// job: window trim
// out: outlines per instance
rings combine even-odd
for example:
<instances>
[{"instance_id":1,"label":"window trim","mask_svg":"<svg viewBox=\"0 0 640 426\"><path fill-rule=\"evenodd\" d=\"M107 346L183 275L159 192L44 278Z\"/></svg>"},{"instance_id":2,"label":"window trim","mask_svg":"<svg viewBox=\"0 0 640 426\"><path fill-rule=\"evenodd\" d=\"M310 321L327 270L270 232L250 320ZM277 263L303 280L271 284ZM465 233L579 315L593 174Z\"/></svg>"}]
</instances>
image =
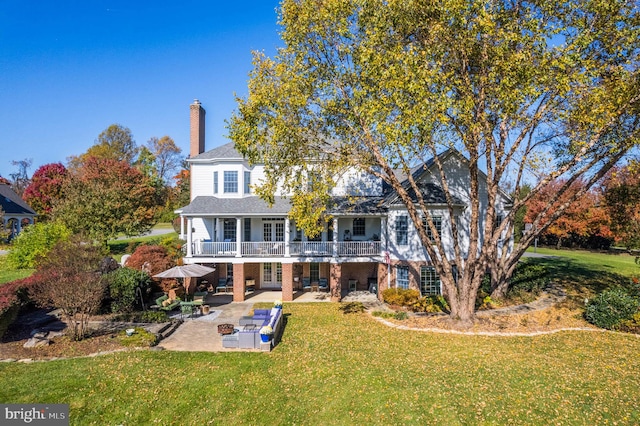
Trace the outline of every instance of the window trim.
<instances>
[{"instance_id":1,"label":"window trim","mask_svg":"<svg viewBox=\"0 0 640 426\"><path fill-rule=\"evenodd\" d=\"M238 174L237 170L227 170L223 172L223 192L229 194L238 193Z\"/></svg>"},{"instance_id":2,"label":"window trim","mask_svg":"<svg viewBox=\"0 0 640 426\"><path fill-rule=\"evenodd\" d=\"M396 265L396 273L395 280L396 288L401 289L409 289L409 281L410 283L409 274L409 267L405 265ZM404 276L406 272L406 278L400 276L400 271L402 271Z\"/></svg>"},{"instance_id":3,"label":"window trim","mask_svg":"<svg viewBox=\"0 0 640 426\"><path fill-rule=\"evenodd\" d=\"M408 215L400 215L396 217L395 224L395 240L396 244L400 246L404 246L408 245Z\"/></svg>"}]
</instances>

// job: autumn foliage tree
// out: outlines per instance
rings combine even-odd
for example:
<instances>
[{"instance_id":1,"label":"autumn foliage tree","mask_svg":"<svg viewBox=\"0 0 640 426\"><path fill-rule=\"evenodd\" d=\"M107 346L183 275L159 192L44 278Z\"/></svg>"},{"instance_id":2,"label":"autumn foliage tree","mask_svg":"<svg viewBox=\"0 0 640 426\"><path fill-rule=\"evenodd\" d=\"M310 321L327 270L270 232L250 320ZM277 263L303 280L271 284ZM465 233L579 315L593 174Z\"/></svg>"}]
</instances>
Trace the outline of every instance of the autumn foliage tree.
<instances>
[{"instance_id":1,"label":"autumn foliage tree","mask_svg":"<svg viewBox=\"0 0 640 426\"><path fill-rule=\"evenodd\" d=\"M108 158L89 157L79 168L71 169L62 189L63 196L53 210L53 217L62 221L75 233L82 233L91 238L104 242L120 233L135 235L146 232L153 226L156 204L154 187L146 176L126 162Z\"/></svg>"},{"instance_id":2,"label":"autumn foliage tree","mask_svg":"<svg viewBox=\"0 0 640 426\"><path fill-rule=\"evenodd\" d=\"M53 208L54 203L58 201L61 196L62 186L68 170L60 163L50 163L39 167L34 173L28 186L23 195L24 200L39 214L39 220L47 220Z\"/></svg>"},{"instance_id":3,"label":"autumn foliage tree","mask_svg":"<svg viewBox=\"0 0 640 426\"><path fill-rule=\"evenodd\" d=\"M246 98L238 100L238 110L229 122L230 136L239 150L252 162L265 164L265 179L255 192L270 201L278 188L291 193L294 204L301 207L291 215L312 236L326 218L333 182L352 166L379 178L393 188L403 203L439 276L454 319L467 323L473 320L475 300L483 278L490 271L492 296L503 296L519 259L532 241L638 143L640 100L640 41L639 10L632 1L599 0L547 2L447 0L438 2L370 0L283 0L280 12L281 35L284 45L272 59L256 52ZM438 234L427 204L409 195L421 193L420 182L411 179L403 188L396 170L411 178L412 168L432 158L446 200L454 246L451 251L437 237L434 244L422 225L423 217L432 234ZM460 247L450 180L437 155L453 147L469 160L464 166L468 177L469 250ZM563 179L550 203L563 198L575 180L583 177L585 185L556 208L543 208L512 250L499 250L500 240L513 233L514 215L552 181ZM511 212L498 224L495 206L506 183L518 195L531 170L543 177L526 196L514 200ZM306 171L320 177L311 188L303 184ZM479 188L486 183L486 198Z\"/></svg>"},{"instance_id":4,"label":"autumn foliage tree","mask_svg":"<svg viewBox=\"0 0 640 426\"><path fill-rule=\"evenodd\" d=\"M557 248L561 248L563 241L570 239L578 240L599 237L605 239L612 238L613 235L609 227L608 211L604 208L602 197L599 191L594 188L571 202L562 215L550 222L549 215L546 220L540 221L538 226L542 226L547 229L540 235L550 240L555 240ZM580 180L575 181L565 193L559 199L554 199L554 194L566 183L561 180L551 182L539 192L537 196L529 200L525 217L525 223L531 223L546 209L552 213L558 208L569 200L573 198L576 193L584 189L584 182Z\"/></svg>"},{"instance_id":5,"label":"autumn foliage tree","mask_svg":"<svg viewBox=\"0 0 640 426\"><path fill-rule=\"evenodd\" d=\"M640 164L632 161L629 165L615 169L607 176L603 185L605 205L611 220L611 227L617 242L628 248L640 248Z\"/></svg>"}]
</instances>

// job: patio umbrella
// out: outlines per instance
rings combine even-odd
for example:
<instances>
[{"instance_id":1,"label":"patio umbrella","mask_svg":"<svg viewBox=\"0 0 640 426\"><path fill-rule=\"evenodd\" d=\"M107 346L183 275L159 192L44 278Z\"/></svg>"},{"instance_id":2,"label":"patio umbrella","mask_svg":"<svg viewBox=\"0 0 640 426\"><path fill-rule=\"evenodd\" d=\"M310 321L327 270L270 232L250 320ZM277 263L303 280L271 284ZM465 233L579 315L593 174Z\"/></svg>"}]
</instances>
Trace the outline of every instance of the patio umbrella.
<instances>
[{"instance_id":1,"label":"patio umbrella","mask_svg":"<svg viewBox=\"0 0 640 426\"><path fill-rule=\"evenodd\" d=\"M215 268L213 268L197 264L190 264L188 265L182 265L173 267L167 270L157 274L152 277L157 278L181 278L184 286L184 278L195 277L201 277L206 275L215 271Z\"/></svg>"},{"instance_id":2,"label":"patio umbrella","mask_svg":"<svg viewBox=\"0 0 640 426\"><path fill-rule=\"evenodd\" d=\"M197 264L191 264L185 265L176 266L160 273L154 275L154 278L176 278L197 277L201 277L206 275L215 271L215 268L213 268Z\"/></svg>"}]
</instances>

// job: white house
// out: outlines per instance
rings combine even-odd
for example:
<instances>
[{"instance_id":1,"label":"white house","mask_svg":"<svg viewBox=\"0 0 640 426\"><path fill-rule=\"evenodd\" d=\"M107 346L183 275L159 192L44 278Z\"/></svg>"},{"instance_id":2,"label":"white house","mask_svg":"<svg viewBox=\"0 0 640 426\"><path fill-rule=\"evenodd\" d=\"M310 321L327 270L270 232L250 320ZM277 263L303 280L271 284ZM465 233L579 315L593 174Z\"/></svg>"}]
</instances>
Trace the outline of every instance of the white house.
<instances>
[{"instance_id":1,"label":"white house","mask_svg":"<svg viewBox=\"0 0 640 426\"><path fill-rule=\"evenodd\" d=\"M344 292L356 290L380 291L390 286L419 289L422 294L440 294L440 281L403 204L392 190L379 179L355 170L345 174L333 191L335 206L331 213L333 218L318 237L308 239L287 216L291 205L285 194L276 194L275 203L270 206L252 193L251 185L259 182L264 175L264 165L250 165L231 143L204 152L204 110L197 100L191 106L191 154L188 160L191 172L191 203L177 211L183 220L182 236L186 241L185 263L216 264L216 280L227 281L233 285L234 301L244 301L248 285L264 290L281 290L285 301L292 300L296 291L313 290L329 290L333 300L339 300ZM468 246L468 227L470 212L465 207L469 202L468 173L464 166L464 158L456 151L448 151L439 157L450 171L455 199L455 219L462 228L460 243L464 251ZM443 190L439 186L434 163L416 168L414 175L423 185L430 211L446 247L452 247L448 213ZM500 215L508 208L510 200L503 194L497 207Z\"/></svg>"}]
</instances>

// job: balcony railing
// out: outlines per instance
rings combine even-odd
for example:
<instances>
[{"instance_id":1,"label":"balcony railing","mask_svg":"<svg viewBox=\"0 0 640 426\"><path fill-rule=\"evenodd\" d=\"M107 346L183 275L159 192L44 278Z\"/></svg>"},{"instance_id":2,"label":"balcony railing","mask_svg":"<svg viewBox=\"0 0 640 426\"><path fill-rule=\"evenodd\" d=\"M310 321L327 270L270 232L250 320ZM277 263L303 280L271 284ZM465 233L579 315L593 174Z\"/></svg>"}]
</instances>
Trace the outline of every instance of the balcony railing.
<instances>
[{"instance_id":1,"label":"balcony railing","mask_svg":"<svg viewBox=\"0 0 640 426\"><path fill-rule=\"evenodd\" d=\"M382 249L381 242L375 241L325 242L289 242L289 256L297 257L301 256L308 257L327 257L336 255L340 257L379 256ZM237 242L193 242L192 252L194 257L237 257ZM285 242L242 242L240 256L245 257L282 257L286 255L285 248Z\"/></svg>"}]
</instances>

